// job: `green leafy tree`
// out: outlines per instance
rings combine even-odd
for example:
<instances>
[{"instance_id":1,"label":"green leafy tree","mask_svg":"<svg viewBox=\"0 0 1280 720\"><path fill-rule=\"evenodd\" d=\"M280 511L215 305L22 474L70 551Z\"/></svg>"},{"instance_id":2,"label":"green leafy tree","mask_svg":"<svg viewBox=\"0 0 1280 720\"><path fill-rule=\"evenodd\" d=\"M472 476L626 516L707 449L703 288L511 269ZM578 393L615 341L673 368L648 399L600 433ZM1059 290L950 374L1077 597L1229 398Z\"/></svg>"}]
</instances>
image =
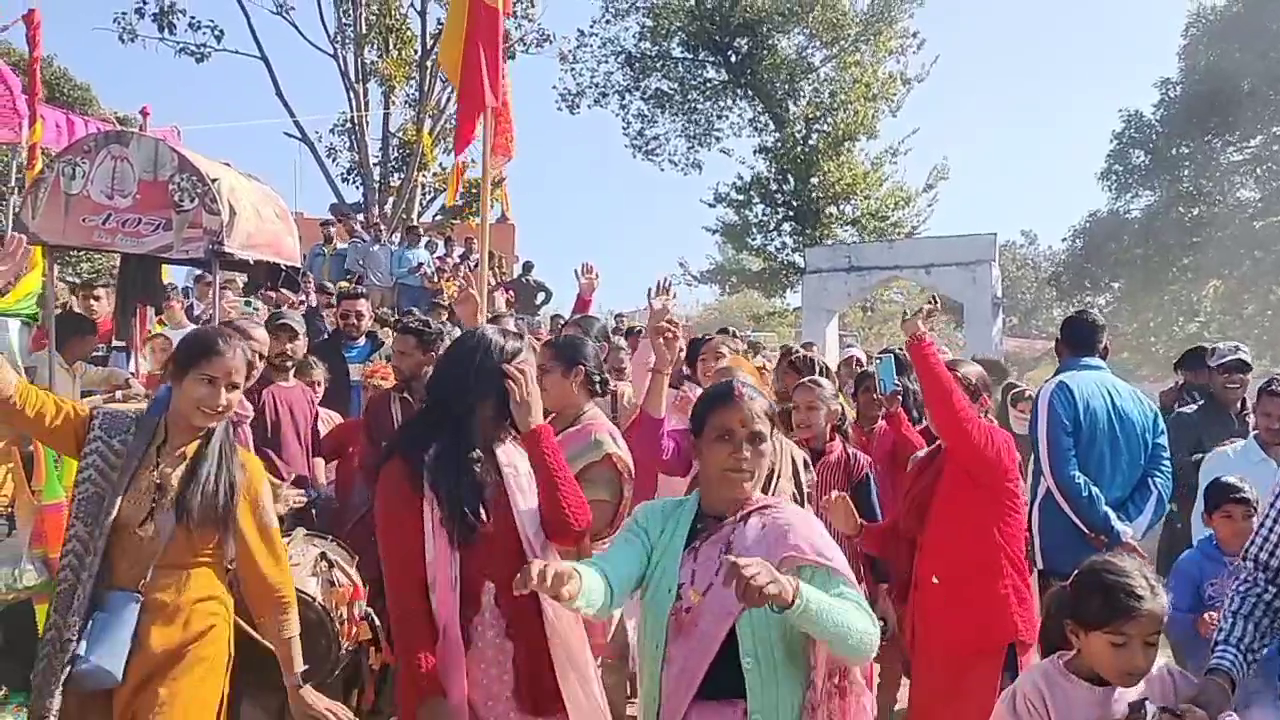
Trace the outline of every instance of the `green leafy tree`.
<instances>
[{"instance_id":1,"label":"green leafy tree","mask_svg":"<svg viewBox=\"0 0 1280 720\"><path fill-rule=\"evenodd\" d=\"M287 0L240 0L222 4L235 10L233 19L197 16L178 0L132 0L131 6L116 13L113 21L121 44L155 43L199 64L225 56L256 62L293 127L283 134L304 146L337 202L364 209L366 216L394 228L430 215L448 220L473 216L478 210L480 182L473 179L464 187L458 208L442 207L451 166L455 93L439 69L437 57L447 0L323 0L302 4ZM317 72L328 72L345 100L346 109L325 132L310 132L298 116L273 57L295 51L294 47L270 47L259 27L264 22L277 23L295 36L305 52L314 53ZM511 56L542 51L551 45L552 35L541 24L534 0L515 0L513 17L508 20L508 48ZM227 44L224 26L228 21L242 25L251 41L244 48ZM343 191L354 187L355 202Z\"/></svg>"},{"instance_id":2,"label":"green leafy tree","mask_svg":"<svg viewBox=\"0 0 1280 720\"><path fill-rule=\"evenodd\" d=\"M1149 110L1125 110L1099 177L1108 199L1108 206L1087 216L1066 237L1065 275L1068 291L1102 310L1115 329L1118 358L1133 369L1165 373L1171 358L1190 344L1207 339L1233 338L1248 342L1264 363L1275 362L1280 329L1280 256L1275 251L1280 238L1280 102L1280 65L1274 58L1280 43L1280 4L1263 0L1229 0L1196 8L1186 21L1176 74L1157 81L1158 98Z\"/></svg>"},{"instance_id":3,"label":"green leafy tree","mask_svg":"<svg viewBox=\"0 0 1280 720\"><path fill-rule=\"evenodd\" d=\"M769 298L758 292L750 290L721 297L712 302L697 307L691 314L688 321L691 331L696 334L708 334L727 326L734 327L743 332L754 332L775 333L782 342L789 342L799 324L798 312L783 303Z\"/></svg>"},{"instance_id":4,"label":"green leafy tree","mask_svg":"<svg viewBox=\"0 0 1280 720\"><path fill-rule=\"evenodd\" d=\"M1061 292L1065 250L1060 246L1051 246L1042 242L1034 232L1023 229L1018 238L1002 240L999 250L999 257L1004 303L1005 334L1017 337L1048 339L1055 337L1061 319L1074 310L1071 299Z\"/></svg>"},{"instance_id":5,"label":"green leafy tree","mask_svg":"<svg viewBox=\"0 0 1280 720\"><path fill-rule=\"evenodd\" d=\"M685 278L729 293L751 288L777 298L798 287L806 247L858 240L881 240L915 235L926 223L947 170L944 164L934 167L919 187L901 180L900 164L908 151L907 138L887 141L880 136L881 123L894 115L930 67L916 62L924 42L911 24L920 0L799 0L792 2L733 2L597 0L595 17L571 39L561 53L560 105L571 114L601 108L617 116L632 154L659 167L685 173L700 173L708 155L727 155L741 167L733 181L716 186L705 203L720 212L708 231L716 237L720 250L701 271L685 263Z\"/></svg>"},{"instance_id":6,"label":"green leafy tree","mask_svg":"<svg viewBox=\"0 0 1280 720\"><path fill-rule=\"evenodd\" d=\"M52 54L42 57L41 76L45 103L85 116L111 120L121 127L135 128L139 125L137 116L117 112L104 107L88 83L78 78ZM61 277L74 280L107 277L113 276L118 265L118 256L108 253L72 250L57 252L56 261ZM25 175L26 153L21 147L13 146L0 155L0 206L4 211L0 223L8 222L25 187ZM28 60L27 53L9 41L0 40L0 60L7 64L21 79L26 92ZM53 155L47 149L43 156L47 162ZM10 195L10 188L16 189L16 194Z\"/></svg>"},{"instance_id":7,"label":"green leafy tree","mask_svg":"<svg viewBox=\"0 0 1280 720\"><path fill-rule=\"evenodd\" d=\"M866 297L841 314L840 327L846 343L855 344L872 354L883 348L902 345L904 341L901 326L904 311L913 311L923 305L935 291L900 278L895 278L880 284ZM962 325L962 306L943 295L942 315L931 329L948 348L958 352L964 348Z\"/></svg>"}]
</instances>

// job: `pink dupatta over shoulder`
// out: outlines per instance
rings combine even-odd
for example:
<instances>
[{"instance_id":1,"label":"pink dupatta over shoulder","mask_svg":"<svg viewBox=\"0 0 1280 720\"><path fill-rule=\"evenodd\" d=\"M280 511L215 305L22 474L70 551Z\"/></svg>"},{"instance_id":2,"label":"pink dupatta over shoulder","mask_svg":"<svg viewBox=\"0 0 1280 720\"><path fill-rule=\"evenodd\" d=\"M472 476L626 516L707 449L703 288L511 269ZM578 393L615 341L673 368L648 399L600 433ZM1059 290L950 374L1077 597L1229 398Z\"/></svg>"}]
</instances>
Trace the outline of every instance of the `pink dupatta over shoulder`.
<instances>
[{"instance_id":1,"label":"pink dupatta over shoulder","mask_svg":"<svg viewBox=\"0 0 1280 720\"><path fill-rule=\"evenodd\" d=\"M860 586L845 556L812 513L780 498L762 496L734 517L729 519L701 543L702 550L691 547L682 559L676 603L670 615L662 680L659 720L688 720L698 686L723 640L744 610L731 587L726 586L719 575L725 554L766 559L785 574L804 564L825 567ZM832 654L826 643L809 638L809 654L811 673L802 713L803 720L872 720L875 716L875 700L872 693L873 675L870 665L857 667ZM697 565L703 582L690 582Z\"/></svg>"},{"instance_id":2,"label":"pink dupatta over shoulder","mask_svg":"<svg viewBox=\"0 0 1280 720\"><path fill-rule=\"evenodd\" d=\"M466 653L461 626L458 554L449 541L438 505L428 488L424 498L424 520L429 598L438 632L437 665L446 696L456 718L472 718L466 671ZM609 716L607 703L581 618L545 596L538 595L555 672L570 720L600 720ZM504 484L527 557L553 562L561 559L541 528L536 480L526 453L515 440L506 440L494 448Z\"/></svg>"}]
</instances>

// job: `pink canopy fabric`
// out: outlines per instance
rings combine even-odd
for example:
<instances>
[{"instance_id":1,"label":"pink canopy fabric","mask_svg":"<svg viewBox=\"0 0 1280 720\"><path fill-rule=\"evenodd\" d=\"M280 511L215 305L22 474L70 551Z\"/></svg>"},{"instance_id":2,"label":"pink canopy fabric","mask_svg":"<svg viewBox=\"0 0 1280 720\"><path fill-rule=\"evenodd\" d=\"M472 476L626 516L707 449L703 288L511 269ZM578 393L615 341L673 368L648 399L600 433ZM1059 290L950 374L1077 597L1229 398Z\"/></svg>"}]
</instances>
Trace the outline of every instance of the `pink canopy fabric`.
<instances>
[{"instance_id":1,"label":"pink canopy fabric","mask_svg":"<svg viewBox=\"0 0 1280 720\"><path fill-rule=\"evenodd\" d=\"M110 121L85 117L42 103L39 107L43 128L42 146L56 153L85 135L117 129L116 125ZM28 105L19 76L4 62L0 62L0 145L21 145L28 117ZM175 126L154 128L147 133L171 145L179 145L183 142L181 130Z\"/></svg>"}]
</instances>

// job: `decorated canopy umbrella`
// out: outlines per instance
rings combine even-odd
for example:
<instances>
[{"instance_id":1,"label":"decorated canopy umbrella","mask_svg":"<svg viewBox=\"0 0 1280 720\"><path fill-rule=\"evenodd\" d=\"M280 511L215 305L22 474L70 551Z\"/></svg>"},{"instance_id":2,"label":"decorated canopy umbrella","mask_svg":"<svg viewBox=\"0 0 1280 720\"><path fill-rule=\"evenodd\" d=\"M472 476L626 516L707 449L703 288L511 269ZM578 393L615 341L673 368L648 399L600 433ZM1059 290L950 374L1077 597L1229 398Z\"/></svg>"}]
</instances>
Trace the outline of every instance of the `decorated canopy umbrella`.
<instances>
[{"instance_id":1,"label":"decorated canopy umbrella","mask_svg":"<svg viewBox=\"0 0 1280 720\"><path fill-rule=\"evenodd\" d=\"M266 261L295 267L301 264L299 232L286 204L269 186L252 176L151 135L125 130L111 130L88 135L68 145L48 164L24 197L15 225L35 243L51 246L151 256L173 264L212 264L216 270L220 263L240 264Z\"/></svg>"}]
</instances>

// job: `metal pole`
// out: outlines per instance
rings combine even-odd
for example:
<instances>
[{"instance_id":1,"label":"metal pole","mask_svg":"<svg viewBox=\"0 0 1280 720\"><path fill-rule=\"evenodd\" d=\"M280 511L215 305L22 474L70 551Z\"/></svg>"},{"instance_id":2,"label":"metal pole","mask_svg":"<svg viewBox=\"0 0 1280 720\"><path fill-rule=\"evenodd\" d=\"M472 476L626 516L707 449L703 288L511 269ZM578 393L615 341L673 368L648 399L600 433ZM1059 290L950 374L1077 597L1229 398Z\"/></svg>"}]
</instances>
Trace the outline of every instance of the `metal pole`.
<instances>
[{"instance_id":1,"label":"metal pole","mask_svg":"<svg viewBox=\"0 0 1280 720\"><path fill-rule=\"evenodd\" d=\"M214 289L212 316L212 325L218 325L221 319L221 293L220 262L219 257L215 254L210 257L210 272Z\"/></svg>"},{"instance_id":2,"label":"metal pole","mask_svg":"<svg viewBox=\"0 0 1280 720\"><path fill-rule=\"evenodd\" d=\"M47 367L50 391L57 395L59 390L56 386L56 363L55 356L57 352L56 343L56 312L57 274L55 256L51 247L45 246L45 264L44 283L45 287L43 308L47 337Z\"/></svg>"},{"instance_id":3,"label":"metal pole","mask_svg":"<svg viewBox=\"0 0 1280 720\"><path fill-rule=\"evenodd\" d=\"M490 212L492 176L492 129L494 114L493 108L486 108L483 118L482 151L482 172L480 198L479 278L478 282L479 306L479 323L484 324L488 317L489 293Z\"/></svg>"}]
</instances>

